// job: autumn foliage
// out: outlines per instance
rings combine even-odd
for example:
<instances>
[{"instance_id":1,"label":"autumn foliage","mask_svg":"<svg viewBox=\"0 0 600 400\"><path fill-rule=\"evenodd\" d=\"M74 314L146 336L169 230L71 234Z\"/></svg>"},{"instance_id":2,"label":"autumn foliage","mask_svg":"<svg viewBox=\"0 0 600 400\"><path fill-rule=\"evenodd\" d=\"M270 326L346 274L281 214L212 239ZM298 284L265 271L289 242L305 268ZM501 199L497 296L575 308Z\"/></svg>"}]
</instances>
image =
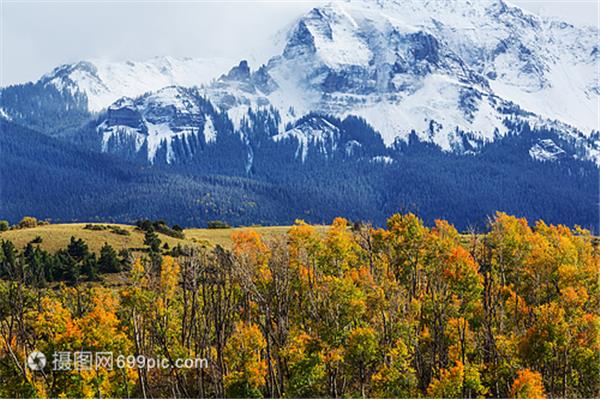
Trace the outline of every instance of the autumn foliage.
<instances>
[{"instance_id":1,"label":"autumn foliage","mask_svg":"<svg viewBox=\"0 0 600 400\"><path fill-rule=\"evenodd\" d=\"M548 225L541 221L531 227L525 220L498 213L485 234L461 234L444 220L428 228L414 214L393 215L384 229L336 218L323 236L310 225L298 220L286 236L267 240L250 229L232 235L232 249L198 247L182 249L177 255L159 254L155 248L135 261L128 271L116 273L120 282L109 286L95 281L47 286L29 284L32 265L26 256L3 243L0 260L4 278L0 282L0 397L367 397L524 398L600 396L599 250L594 238L586 229ZM175 359L203 357L209 360L208 368L170 369L132 368L34 372L25 366L26 356L35 349L50 355L58 351L89 350Z\"/></svg>"},{"instance_id":2,"label":"autumn foliage","mask_svg":"<svg viewBox=\"0 0 600 400\"><path fill-rule=\"evenodd\" d=\"M533 372L528 369L517 371L517 377L513 383L511 391L511 396L515 398L532 398L536 399L541 398L545 398L541 374L538 372Z\"/></svg>"}]
</instances>

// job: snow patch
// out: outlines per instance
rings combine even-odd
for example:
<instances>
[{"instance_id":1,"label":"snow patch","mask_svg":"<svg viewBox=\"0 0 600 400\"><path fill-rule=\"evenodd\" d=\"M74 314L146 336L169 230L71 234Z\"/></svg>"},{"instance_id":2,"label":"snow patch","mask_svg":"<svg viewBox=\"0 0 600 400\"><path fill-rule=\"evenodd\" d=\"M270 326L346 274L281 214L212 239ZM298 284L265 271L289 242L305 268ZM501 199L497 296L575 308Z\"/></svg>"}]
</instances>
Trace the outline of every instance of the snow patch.
<instances>
[{"instance_id":1,"label":"snow patch","mask_svg":"<svg viewBox=\"0 0 600 400\"><path fill-rule=\"evenodd\" d=\"M0 117L5 118L5 119L10 121L11 119L11 118L6 112L3 108L0 107Z\"/></svg>"},{"instance_id":2,"label":"snow patch","mask_svg":"<svg viewBox=\"0 0 600 400\"><path fill-rule=\"evenodd\" d=\"M394 161L394 159L388 156L376 156L371 158L371 162L378 163L380 163L388 165L393 163Z\"/></svg>"},{"instance_id":3,"label":"snow patch","mask_svg":"<svg viewBox=\"0 0 600 400\"><path fill-rule=\"evenodd\" d=\"M329 147L332 151L337 148L337 144L339 137L339 129L328 121L320 118L312 117L308 121L303 123L298 126L276 135L272 137L272 141L279 142L292 139L297 141L298 145L294 156L301 159L304 163L308 155L309 148L313 148L317 151L329 156Z\"/></svg>"},{"instance_id":4,"label":"snow patch","mask_svg":"<svg viewBox=\"0 0 600 400\"><path fill-rule=\"evenodd\" d=\"M553 140L549 139L545 139L538 142L538 143L531 147L529 151L529 155L535 160L540 161L555 161L560 158L566 155L566 152L555 144Z\"/></svg>"},{"instance_id":5,"label":"snow patch","mask_svg":"<svg viewBox=\"0 0 600 400\"><path fill-rule=\"evenodd\" d=\"M205 122L203 130L205 141L207 143L212 143L216 142L217 138L217 133L214 126L211 116L207 116Z\"/></svg>"},{"instance_id":6,"label":"snow patch","mask_svg":"<svg viewBox=\"0 0 600 400\"><path fill-rule=\"evenodd\" d=\"M102 134L101 149L102 152L108 152L109 150L108 146L110 141L117 141L118 143L129 142L133 141L136 153L140 151L146 139L146 135L140 132L138 129L127 126L118 125L114 126L108 126L105 120L103 123L98 126L96 130Z\"/></svg>"}]
</instances>

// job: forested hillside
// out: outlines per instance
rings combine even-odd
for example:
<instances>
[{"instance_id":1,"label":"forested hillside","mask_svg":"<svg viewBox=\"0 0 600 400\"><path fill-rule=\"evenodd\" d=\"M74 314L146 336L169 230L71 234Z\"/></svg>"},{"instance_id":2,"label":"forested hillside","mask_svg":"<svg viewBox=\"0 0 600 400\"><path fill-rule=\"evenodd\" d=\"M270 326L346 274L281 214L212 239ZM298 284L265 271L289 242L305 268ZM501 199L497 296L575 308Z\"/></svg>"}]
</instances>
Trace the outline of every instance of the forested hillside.
<instances>
[{"instance_id":1,"label":"forested hillside","mask_svg":"<svg viewBox=\"0 0 600 400\"><path fill-rule=\"evenodd\" d=\"M414 214L394 214L383 229L336 218L325 234L300 220L283 237L264 237L251 229L234 231L230 249L200 245L165 247L156 232L179 236L178 227L169 227L160 222L142 221L137 225L144 234L144 244L137 257L116 251L107 245L94 255L84 241L72 238L66 247L55 252L43 251L36 239L20 250L7 240L0 243L0 397L404 397L489 398L600 397L600 332L598 270L600 259L598 244L587 230L537 222L533 228L526 221L499 212L483 234L463 236L448 222L439 220L429 229ZM114 368L98 367L87 370L52 370L52 355L71 351L112 352L115 357L131 355L133 361ZM201 357L209 362L205 368L151 368L137 361L139 356L170 360ZM46 354L49 364L40 372L24 367L26 358L34 349Z\"/></svg>"},{"instance_id":2,"label":"forested hillside","mask_svg":"<svg viewBox=\"0 0 600 400\"><path fill-rule=\"evenodd\" d=\"M382 227L387 216L400 210L418 213L429 227L439 218L446 219L462 230L472 227L481 230L494 212L499 210L534 220L543 219L551 223L578 224L595 231L598 219L598 169L592 162L566 157L554 161L542 162L530 158L529 149L541 140L559 140L558 133L552 130L532 129L526 124L513 126L514 134L460 154L445 152L433 144L421 141L413 134L406 143L399 141L391 148L384 148L379 134L361 119L349 117L345 119L311 115L297 123L297 127L324 121L340 131L339 143L323 152L310 150L304 159L298 151L301 140L293 137L272 141L268 112L250 116L242 136L253 139L246 145L235 132L222 136L212 145L192 155L184 162L172 165L152 165L107 154L94 152L0 119L0 171L1 187L0 217L14 223L29 215L58 222L107 222L132 223L141 218L164 219L182 226L202 227L212 220L223 220L232 225L290 225L297 217L313 223L327 223L340 214L354 221L368 221ZM247 154L252 154L252 166L247 169ZM470 142L465 135L465 147Z\"/></svg>"},{"instance_id":3,"label":"forested hillside","mask_svg":"<svg viewBox=\"0 0 600 400\"><path fill-rule=\"evenodd\" d=\"M283 188L243 177L216 175L191 175L151 168L104 154L89 151L0 119L0 216L16 224L22 217L32 215L42 219L51 219L55 221L104 221L132 223L141 218L167 218L172 222L195 226L205 225L209 220L224 219L237 224L242 222L269 223L291 211L287 205L289 196Z\"/></svg>"}]
</instances>

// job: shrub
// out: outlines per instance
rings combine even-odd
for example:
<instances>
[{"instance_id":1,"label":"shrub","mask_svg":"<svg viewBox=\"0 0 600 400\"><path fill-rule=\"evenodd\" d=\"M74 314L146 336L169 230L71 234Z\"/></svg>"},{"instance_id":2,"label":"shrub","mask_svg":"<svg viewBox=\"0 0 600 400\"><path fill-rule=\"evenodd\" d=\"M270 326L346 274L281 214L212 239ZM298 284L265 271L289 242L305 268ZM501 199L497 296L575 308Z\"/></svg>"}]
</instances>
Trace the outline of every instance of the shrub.
<instances>
[{"instance_id":1,"label":"shrub","mask_svg":"<svg viewBox=\"0 0 600 400\"><path fill-rule=\"evenodd\" d=\"M207 228L210 229L227 229L232 227L226 222L218 220L213 220L215 221L209 221L207 225Z\"/></svg>"},{"instance_id":2,"label":"shrub","mask_svg":"<svg viewBox=\"0 0 600 400\"><path fill-rule=\"evenodd\" d=\"M161 220L154 221L146 220L138 220L135 225L141 230L146 232L155 231L162 234L176 238L181 239L185 238L184 234L181 228L177 224L172 228L167 225L165 221Z\"/></svg>"},{"instance_id":3,"label":"shrub","mask_svg":"<svg viewBox=\"0 0 600 400\"><path fill-rule=\"evenodd\" d=\"M86 224L83 229L97 231L106 230L106 226L104 225L90 224Z\"/></svg>"},{"instance_id":4,"label":"shrub","mask_svg":"<svg viewBox=\"0 0 600 400\"><path fill-rule=\"evenodd\" d=\"M176 224L172 226L172 229L175 231L179 232L183 232L183 228L177 224Z\"/></svg>"},{"instance_id":5,"label":"shrub","mask_svg":"<svg viewBox=\"0 0 600 400\"><path fill-rule=\"evenodd\" d=\"M32 228L37 226L38 222L36 218L34 217L29 216L25 216L18 224L19 228Z\"/></svg>"},{"instance_id":6,"label":"shrub","mask_svg":"<svg viewBox=\"0 0 600 400\"><path fill-rule=\"evenodd\" d=\"M116 226L110 226L110 231L115 234L120 235L126 236L130 235L130 232L127 230L123 228Z\"/></svg>"},{"instance_id":7,"label":"shrub","mask_svg":"<svg viewBox=\"0 0 600 400\"><path fill-rule=\"evenodd\" d=\"M43 240L41 236L36 236L32 241L31 239L31 243L36 244L42 243Z\"/></svg>"},{"instance_id":8,"label":"shrub","mask_svg":"<svg viewBox=\"0 0 600 400\"><path fill-rule=\"evenodd\" d=\"M127 230L118 226L112 225L89 224L86 224L83 229L97 231L110 230L110 232L119 235L127 236L131 233Z\"/></svg>"}]
</instances>

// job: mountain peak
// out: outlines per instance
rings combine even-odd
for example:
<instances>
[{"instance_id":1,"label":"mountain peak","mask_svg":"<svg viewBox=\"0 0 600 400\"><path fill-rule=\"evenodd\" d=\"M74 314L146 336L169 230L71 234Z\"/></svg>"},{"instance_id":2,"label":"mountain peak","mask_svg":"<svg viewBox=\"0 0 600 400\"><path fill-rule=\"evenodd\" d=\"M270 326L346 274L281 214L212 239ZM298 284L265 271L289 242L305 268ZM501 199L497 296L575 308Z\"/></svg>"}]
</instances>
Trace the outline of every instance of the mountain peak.
<instances>
[{"instance_id":1,"label":"mountain peak","mask_svg":"<svg viewBox=\"0 0 600 400\"><path fill-rule=\"evenodd\" d=\"M53 85L60 91L67 90L73 93L80 92L87 96L89 110L97 112L107 107L120 97L136 97L150 91L155 91L167 86L175 85L182 86L199 86L207 83L219 76L221 72L233 64L230 59L220 58L177 58L165 56L158 56L145 61L132 61L114 62L103 60L94 60L62 65L42 77L39 82L45 85L49 84Z\"/></svg>"},{"instance_id":2,"label":"mountain peak","mask_svg":"<svg viewBox=\"0 0 600 400\"><path fill-rule=\"evenodd\" d=\"M290 103L284 106L306 111L319 110L337 115L358 114L370 120L389 143L414 129L425 133L433 120L442 126L439 138L458 129L492 138L494 130L505 131L503 111L513 108L512 103L543 118L560 121L578 128L587 134L594 128L597 120L596 98L600 90L593 70L598 52L592 31L543 19L501 0L472 1L468 0L389 0L383 1L354 0L335 2L314 8L301 17L292 29L282 55L269 61L269 73L280 87L287 86L283 82L295 81L294 87L302 88L303 94L292 93ZM270 96L282 103L283 96Z\"/></svg>"},{"instance_id":3,"label":"mountain peak","mask_svg":"<svg viewBox=\"0 0 600 400\"><path fill-rule=\"evenodd\" d=\"M242 60L238 65L230 69L230 70L227 74L222 76L221 79L234 80L243 81L241 80L246 80L250 78L250 69L247 60Z\"/></svg>"}]
</instances>

